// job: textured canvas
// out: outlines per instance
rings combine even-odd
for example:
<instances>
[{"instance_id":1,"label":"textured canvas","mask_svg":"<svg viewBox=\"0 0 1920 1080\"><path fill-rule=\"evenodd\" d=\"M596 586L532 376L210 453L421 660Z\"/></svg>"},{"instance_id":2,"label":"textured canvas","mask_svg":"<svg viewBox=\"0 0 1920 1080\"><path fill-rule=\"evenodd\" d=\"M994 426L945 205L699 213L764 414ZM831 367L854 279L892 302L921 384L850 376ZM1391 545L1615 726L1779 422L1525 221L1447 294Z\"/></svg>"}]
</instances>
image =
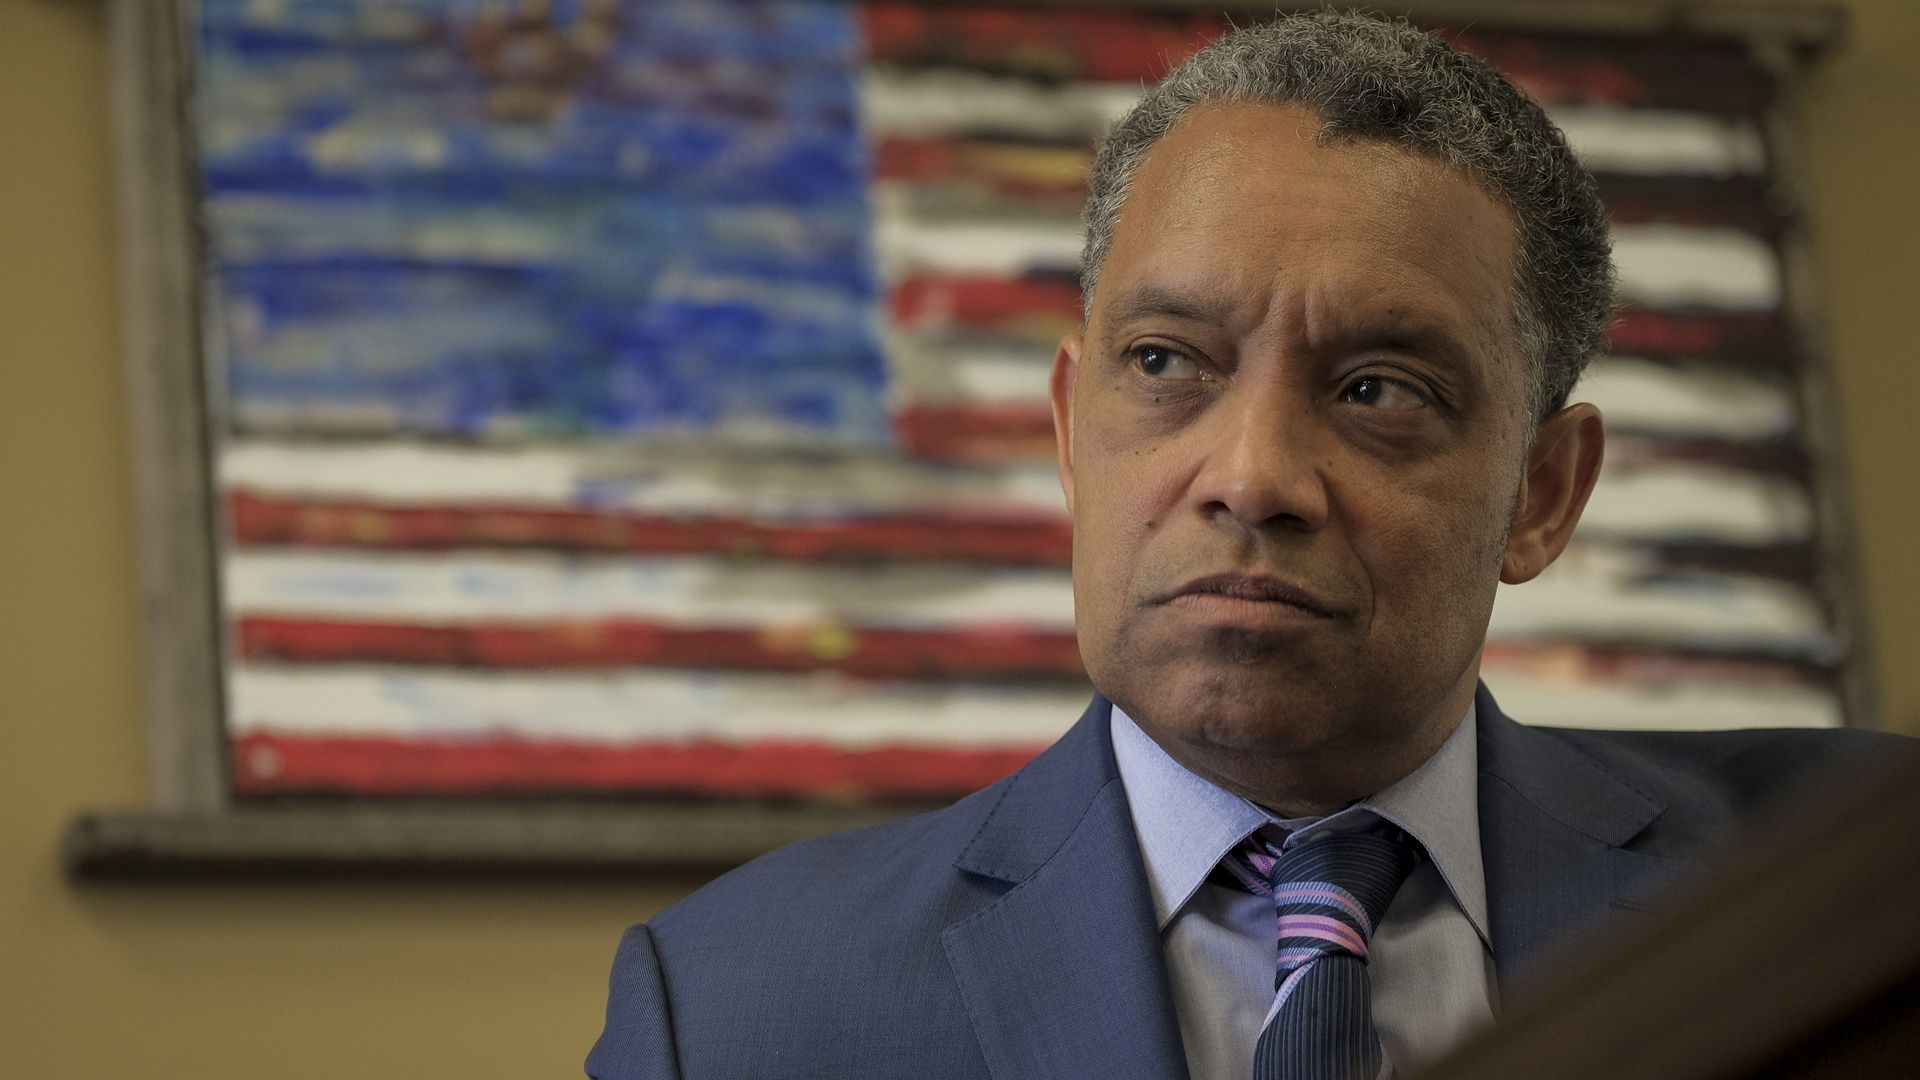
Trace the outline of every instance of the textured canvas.
<instances>
[{"instance_id":1,"label":"textured canvas","mask_svg":"<svg viewBox=\"0 0 1920 1080\"><path fill-rule=\"evenodd\" d=\"M1073 644L1068 525L1053 468L1044 379L1057 337L1077 322L1078 207L1093 139L1169 66L1225 27L1218 17L774 0L205 0L199 14L195 97L228 646L227 720L236 793L394 795L570 792L875 798L955 794L1009 772L1076 718L1088 693ZM1514 36L1456 33L1541 98L1599 176L1613 212L1625 311L1578 396L1602 406L1612 435L1606 472L1574 548L1541 582L1501 592L1485 675L1514 715L1571 724L1694 726L1839 723L1835 638L1816 582L1811 489L1761 118L1768 79L1732 46Z\"/></svg>"}]
</instances>

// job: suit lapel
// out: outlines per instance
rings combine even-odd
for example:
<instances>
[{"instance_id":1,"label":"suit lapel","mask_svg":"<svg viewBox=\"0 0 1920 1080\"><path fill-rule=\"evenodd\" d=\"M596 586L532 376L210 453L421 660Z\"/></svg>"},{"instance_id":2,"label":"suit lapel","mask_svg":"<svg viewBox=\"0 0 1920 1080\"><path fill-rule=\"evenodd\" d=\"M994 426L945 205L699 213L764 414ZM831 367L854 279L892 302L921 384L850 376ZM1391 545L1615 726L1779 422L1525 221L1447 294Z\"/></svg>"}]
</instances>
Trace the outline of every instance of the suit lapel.
<instances>
[{"instance_id":1,"label":"suit lapel","mask_svg":"<svg viewBox=\"0 0 1920 1080\"><path fill-rule=\"evenodd\" d=\"M1154 915L1127 804L1110 743L1108 702L1098 697L1074 729L1012 780L954 865L961 871L1004 883L1008 891L945 929L942 943L994 1080L1133 1075L1184 1078L1187 1074ZM1478 692L1480 825L1495 965L1503 997L1510 1003L1553 958L1595 933L1629 922L1650 909L1649 899L1704 872L1701 864L1634 852L1630 844L1666 810L1661 799L1549 730L1521 726L1504 715L1483 685Z\"/></svg>"},{"instance_id":2,"label":"suit lapel","mask_svg":"<svg viewBox=\"0 0 1920 1080\"><path fill-rule=\"evenodd\" d=\"M1525 727L1504 716L1483 684L1478 691L1480 824L1495 965L1503 997L1511 1001L1548 962L1596 934L1627 923L1650 910L1649 899L1704 872L1701 864L1635 852L1628 845L1667 809L1661 800L1549 730Z\"/></svg>"},{"instance_id":3,"label":"suit lapel","mask_svg":"<svg viewBox=\"0 0 1920 1080\"><path fill-rule=\"evenodd\" d=\"M1015 777L957 861L959 870L1009 884L1003 896L944 930L942 942L994 1080L1134 1075L1185 1078L1186 1068L1143 866L1110 742L1109 705L1098 697L1073 731Z\"/></svg>"}]
</instances>

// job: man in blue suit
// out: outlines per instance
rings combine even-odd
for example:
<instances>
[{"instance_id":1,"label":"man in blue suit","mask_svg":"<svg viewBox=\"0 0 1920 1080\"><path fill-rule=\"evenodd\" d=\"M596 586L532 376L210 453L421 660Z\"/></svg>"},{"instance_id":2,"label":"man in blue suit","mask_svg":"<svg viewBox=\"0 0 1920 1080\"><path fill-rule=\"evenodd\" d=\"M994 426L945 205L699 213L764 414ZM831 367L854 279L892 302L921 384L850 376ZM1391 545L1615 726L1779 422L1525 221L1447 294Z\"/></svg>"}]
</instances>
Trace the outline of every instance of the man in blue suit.
<instances>
[{"instance_id":1,"label":"man in blue suit","mask_svg":"<svg viewBox=\"0 0 1920 1080\"><path fill-rule=\"evenodd\" d=\"M625 937L615 964L606 1028L587 1065L600 1080L664 1077L1372 1077L1431 1059L1485 1023L1541 961L1699 874L1698 852L1809 763L1862 751L1861 738L1832 733L1620 734L1522 727L1504 716L1477 674L1496 587L1533 579L1565 548L1599 472L1604 434L1597 409L1567 401L1587 357L1599 349L1613 294L1606 219L1590 179L1538 108L1486 66L1399 22L1325 14L1286 18L1224 37L1167 77L1110 135L1091 175L1083 272L1088 317L1059 347L1051 382L1062 482L1073 518L1076 629L1098 697L1070 733L1019 773L938 813L786 848L729 874Z\"/></svg>"}]
</instances>

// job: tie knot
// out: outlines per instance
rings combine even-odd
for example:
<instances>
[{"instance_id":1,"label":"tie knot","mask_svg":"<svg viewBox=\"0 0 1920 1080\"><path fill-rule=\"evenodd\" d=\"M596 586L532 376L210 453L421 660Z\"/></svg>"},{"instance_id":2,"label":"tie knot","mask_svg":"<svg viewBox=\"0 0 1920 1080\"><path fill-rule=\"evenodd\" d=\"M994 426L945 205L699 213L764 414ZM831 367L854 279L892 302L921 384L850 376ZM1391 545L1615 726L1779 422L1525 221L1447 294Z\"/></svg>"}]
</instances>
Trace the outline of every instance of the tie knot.
<instances>
[{"instance_id":1,"label":"tie knot","mask_svg":"<svg viewBox=\"0 0 1920 1080\"><path fill-rule=\"evenodd\" d=\"M1255 833L1222 863L1237 886L1273 899L1280 937L1280 963L1283 971L1332 952L1343 952L1366 960L1371 936L1394 896L1418 860L1417 843L1396 829L1389 832L1348 832L1327 834L1282 852Z\"/></svg>"}]
</instances>

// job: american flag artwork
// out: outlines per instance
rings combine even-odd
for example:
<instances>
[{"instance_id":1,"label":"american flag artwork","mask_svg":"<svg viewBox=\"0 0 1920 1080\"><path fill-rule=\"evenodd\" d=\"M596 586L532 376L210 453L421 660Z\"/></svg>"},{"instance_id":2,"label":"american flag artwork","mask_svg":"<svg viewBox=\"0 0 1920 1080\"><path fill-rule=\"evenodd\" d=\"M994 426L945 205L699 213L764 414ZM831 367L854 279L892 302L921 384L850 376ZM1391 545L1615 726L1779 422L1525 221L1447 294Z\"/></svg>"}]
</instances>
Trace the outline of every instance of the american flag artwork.
<instances>
[{"instance_id":1,"label":"american flag artwork","mask_svg":"<svg viewBox=\"0 0 1920 1080\"><path fill-rule=\"evenodd\" d=\"M1010 772L1077 718L1089 693L1073 642L1068 523L1053 466L1044 381L1057 336L1077 323L1078 207L1092 143L1153 78L1227 25L1222 15L791 0L203 0L195 16L197 140L226 639L226 722L236 794L399 796L596 793L880 799L957 794ZM1609 418L1609 463L1574 548L1542 581L1501 593L1485 660L1486 678L1516 716L1565 724L1710 727L1840 723L1837 639L1817 586L1810 452L1804 441L1762 117L1770 82L1734 45L1513 35L1477 29L1458 36L1540 97L1597 173L1614 212L1625 306L1612 345L1578 392Z\"/></svg>"}]
</instances>

